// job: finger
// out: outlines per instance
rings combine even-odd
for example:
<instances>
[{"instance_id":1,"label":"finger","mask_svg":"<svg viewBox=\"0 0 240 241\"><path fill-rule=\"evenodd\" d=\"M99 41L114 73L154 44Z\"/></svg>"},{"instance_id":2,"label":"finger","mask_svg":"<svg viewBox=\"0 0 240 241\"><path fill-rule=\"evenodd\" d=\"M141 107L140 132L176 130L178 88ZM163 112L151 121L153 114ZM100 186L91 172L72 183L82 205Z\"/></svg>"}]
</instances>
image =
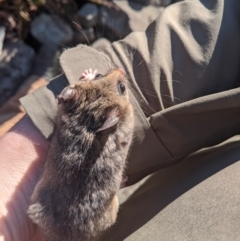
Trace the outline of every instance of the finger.
<instances>
[{"instance_id":1,"label":"finger","mask_svg":"<svg viewBox=\"0 0 240 241\"><path fill-rule=\"evenodd\" d=\"M35 234L31 240L32 241L44 241L45 239L42 233L39 229L40 228L37 229Z\"/></svg>"}]
</instances>

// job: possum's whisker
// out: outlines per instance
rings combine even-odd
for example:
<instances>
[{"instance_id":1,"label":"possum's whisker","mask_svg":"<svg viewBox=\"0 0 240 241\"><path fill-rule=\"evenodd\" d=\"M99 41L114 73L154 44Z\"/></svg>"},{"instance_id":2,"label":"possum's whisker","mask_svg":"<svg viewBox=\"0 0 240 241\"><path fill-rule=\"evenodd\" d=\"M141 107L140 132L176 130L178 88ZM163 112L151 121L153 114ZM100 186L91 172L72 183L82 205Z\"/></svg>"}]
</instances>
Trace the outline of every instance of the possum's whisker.
<instances>
[{"instance_id":1,"label":"possum's whisker","mask_svg":"<svg viewBox=\"0 0 240 241\"><path fill-rule=\"evenodd\" d=\"M59 43L57 44L67 49L70 48L66 46L66 45Z\"/></svg>"},{"instance_id":2,"label":"possum's whisker","mask_svg":"<svg viewBox=\"0 0 240 241\"><path fill-rule=\"evenodd\" d=\"M89 46L90 46L90 45L89 41L87 37L82 30L81 26L77 23L73 21L73 23L77 26L79 31L82 33L86 40Z\"/></svg>"},{"instance_id":3,"label":"possum's whisker","mask_svg":"<svg viewBox=\"0 0 240 241\"><path fill-rule=\"evenodd\" d=\"M148 108L152 111L154 112L152 113L154 113L158 112L151 107L151 106L144 102L145 103L141 103L146 105L144 106ZM143 107L142 104L141 107Z\"/></svg>"},{"instance_id":4,"label":"possum's whisker","mask_svg":"<svg viewBox=\"0 0 240 241\"><path fill-rule=\"evenodd\" d=\"M160 117L166 121L167 122L168 122L161 114Z\"/></svg>"},{"instance_id":5,"label":"possum's whisker","mask_svg":"<svg viewBox=\"0 0 240 241\"><path fill-rule=\"evenodd\" d=\"M107 58L105 58L107 66L107 69L106 71L108 74L111 69L111 65L109 61L108 62Z\"/></svg>"},{"instance_id":6,"label":"possum's whisker","mask_svg":"<svg viewBox=\"0 0 240 241\"><path fill-rule=\"evenodd\" d=\"M136 48L133 54L133 58L136 53L137 51Z\"/></svg>"},{"instance_id":7,"label":"possum's whisker","mask_svg":"<svg viewBox=\"0 0 240 241\"><path fill-rule=\"evenodd\" d=\"M113 62L114 61L110 61L106 56L104 56L109 67L109 71L108 69L109 72L115 68L117 67L114 67ZM113 51L115 50L111 49L112 52L115 52Z\"/></svg>"},{"instance_id":8,"label":"possum's whisker","mask_svg":"<svg viewBox=\"0 0 240 241\"><path fill-rule=\"evenodd\" d=\"M92 19L93 22L95 26L97 31L98 37L100 36L96 23L94 19Z\"/></svg>"},{"instance_id":9,"label":"possum's whisker","mask_svg":"<svg viewBox=\"0 0 240 241\"><path fill-rule=\"evenodd\" d=\"M156 95L153 94L155 93L150 91L139 87L143 92L153 97L158 98L160 98ZM178 98L170 95L162 94L161 92L161 96L169 97L175 99L179 101L182 101Z\"/></svg>"},{"instance_id":10,"label":"possum's whisker","mask_svg":"<svg viewBox=\"0 0 240 241\"><path fill-rule=\"evenodd\" d=\"M182 76L184 75L179 71L174 71L176 70L172 71L178 73Z\"/></svg>"},{"instance_id":11,"label":"possum's whisker","mask_svg":"<svg viewBox=\"0 0 240 241\"><path fill-rule=\"evenodd\" d=\"M114 19L112 18L113 27L112 30L112 37L111 41L113 41L113 35L114 23Z\"/></svg>"},{"instance_id":12,"label":"possum's whisker","mask_svg":"<svg viewBox=\"0 0 240 241\"><path fill-rule=\"evenodd\" d=\"M182 82L177 80L170 80L170 81L175 82L181 84L182 84ZM170 82L168 80L164 79L162 79L159 81L163 81Z\"/></svg>"},{"instance_id":13,"label":"possum's whisker","mask_svg":"<svg viewBox=\"0 0 240 241\"><path fill-rule=\"evenodd\" d=\"M106 65L107 63L107 73L108 73L113 69L113 65L111 63L104 54L103 56L105 60Z\"/></svg>"},{"instance_id":14,"label":"possum's whisker","mask_svg":"<svg viewBox=\"0 0 240 241\"><path fill-rule=\"evenodd\" d=\"M163 99L162 97L161 100L165 103L170 104L172 103L168 101Z\"/></svg>"},{"instance_id":15,"label":"possum's whisker","mask_svg":"<svg viewBox=\"0 0 240 241\"><path fill-rule=\"evenodd\" d=\"M171 81L174 82L181 84L184 84L180 81L172 79ZM162 81L170 82L169 81L165 79L160 79L160 83ZM140 78L134 77L136 81L137 80ZM159 77L161 78L161 76Z\"/></svg>"},{"instance_id":16,"label":"possum's whisker","mask_svg":"<svg viewBox=\"0 0 240 241\"><path fill-rule=\"evenodd\" d=\"M144 107L145 106L141 106L144 113L148 115L149 116L152 114L147 111L146 110Z\"/></svg>"},{"instance_id":17,"label":"possum's whisker","mask_svg":"<svg viewBox=\"0 0 240 241\"><path fill-rule=\"evenodd\" d=\"M143 91L153 94L155 94L155 92L145 89L141 87L138 88L141 89Z\"/></svg>"},{"instance_id":18,"label":"possum's whisker","mask_svg":"<svg viewBox=\"0 0 240 241\"><path fill-rule=\"evenodd\" d=\"M136 52L136 48L134 52L132 51L129 52L129 56L132 61L133 59L133 58Z\"/></svg>"},{"instance_id":19,"label":"possum's whisker","mask_svg":"<svg viewBox=\"0 0 240 241\"><path fill-rule=\"evenodd\" d=\"M148 106L155 114L157 111L153 109L149 104Z\"/></svg>"},{"instance_id":20,"label":"possum's whisker","mask_svg":"<svg viewBox=\"0 0 240 241\"><path fill-rule=\"evenodd\" d=\"M179 101L182 101L178 98L170 95L161 94L161 96L163 96L175 99Z\"/></svg>"},{"instance_id":21,"label":"possum's whisker","mask_svg":"<svg viewBox=\"0 0 240 241\"><path fill-rule=\"evenodd\" d=\"M157 99L158 99L160 98L156 95L152 95L154 94L149 93L146 91L142 90L142 92L148 95ZM164 103L171 104L171 102L166 100L162 98L161 99ZM148 106L154 113L157 112L153 109L148 105ZM175 97L172 98L179 100L180 102L181 100ZM167 95L165 95L168 97L171 97Z\"/></svg>"},{"instance_id":22,"label":"possum's whisker","mask_svg":"<svg viewBox=\"0 0 240 241\"><path fill-rule=\"evenodd\" d=\"M151 109L154 113L157 111L152 108L143 100L144 96L140 97L139 94L141 94L137 91L136 91L135 87L137 86L135 86L131 83L129 83L130 87L130 91L131 90L136 93L136 95L134 94L135 97L138 101L142 109L145 105L146 106Z\"/></svg>"},{"instance_id":23,"label":"possum's whisker","mask_svg":"<svg viewBox=\"0 0 240 241\"><path fill-rule=\"evenodd\" d=\"M158 99L158 97L147 92L144 93L146 94L153 97Z\"/></svg>"},{"instance_id":24,"label":"possum's whisker","mask_svg":"<svg viewBox=\"0 0 240 241\"><path fill-rule=\"evenodd\" d=\"M159 97L153 92L138 86L141 91L146 94L155 98L159 99ZM173 96L160 93L160 96L163 97L163 96L168 97L172 99L172 98L181 102L181 99L178 98ZM134 85L130 83L130 85L134 87ZM167 104L166 100L162 100L165 101Z\"/></svg>"},{"instance_id":25,"label":"possum's whisker","mask_svg":"<svg viewBox=\"0 0 240 241\"><path fill-rule=\"evenodd\" d=\"M144 58L137 66L137 67L141 65L144 61Z\"/></svg>"}]
</instances>

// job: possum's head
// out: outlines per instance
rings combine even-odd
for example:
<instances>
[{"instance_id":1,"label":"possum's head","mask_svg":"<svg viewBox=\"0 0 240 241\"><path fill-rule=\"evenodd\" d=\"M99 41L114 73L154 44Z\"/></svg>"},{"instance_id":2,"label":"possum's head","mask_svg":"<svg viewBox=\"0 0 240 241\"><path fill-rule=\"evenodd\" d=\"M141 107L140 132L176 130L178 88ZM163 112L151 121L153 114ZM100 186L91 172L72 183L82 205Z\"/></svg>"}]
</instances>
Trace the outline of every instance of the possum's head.
<instances>
[{"instance_id":1,"label":"possum's head","mask_svg":"<svg viewBox=\"0 0 240 241\"><path fill-rule=\"evenodd\" d=\"M59 112L58 114L63 121L72 122L77 125L85 127L88 132L99 132L104 131L118 125L126 124L132 122L133 116L133 111L129 99L128 81L127 80L124 71L121 69L116 69L105 75L96 75L95 79L90 81L81 81L74 85L65 88L58 97L59 108Z\"/></svg>"}]
</instances>

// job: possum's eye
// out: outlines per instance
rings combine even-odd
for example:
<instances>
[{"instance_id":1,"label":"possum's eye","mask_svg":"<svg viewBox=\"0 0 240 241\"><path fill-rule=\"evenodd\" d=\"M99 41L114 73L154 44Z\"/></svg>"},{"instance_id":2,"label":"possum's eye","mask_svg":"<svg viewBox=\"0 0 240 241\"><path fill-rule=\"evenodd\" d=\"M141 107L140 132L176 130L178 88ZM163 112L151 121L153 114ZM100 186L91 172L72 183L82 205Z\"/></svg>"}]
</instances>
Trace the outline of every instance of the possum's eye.
<instances>
[{"instance_id":1,"label":"possum's eye","mask_svg":"<svg viewBox=\"0 0 240 241\"><path fill-rule=\"evenodd\" d=\"M100 74L97 74L94 79L96 80L102 78L104 76Z\"/></svg>"},{"instance_id":2,"label":"possum's eye","mask_svg":"<svg viewBox=\"0 0 240 241\"><path fill-rule=\"evenodd\" d=\"M119 94L124 95L126 88L124 84L120 82L119 84L118 82L118 90Z\"/></svg>"}]
</instances>

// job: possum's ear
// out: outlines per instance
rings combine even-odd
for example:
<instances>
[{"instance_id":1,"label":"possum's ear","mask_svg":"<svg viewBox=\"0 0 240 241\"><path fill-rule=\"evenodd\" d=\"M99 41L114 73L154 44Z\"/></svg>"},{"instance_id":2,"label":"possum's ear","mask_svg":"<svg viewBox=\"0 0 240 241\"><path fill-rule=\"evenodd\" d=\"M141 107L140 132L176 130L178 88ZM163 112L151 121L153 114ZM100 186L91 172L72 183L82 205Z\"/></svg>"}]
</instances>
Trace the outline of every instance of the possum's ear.
<instances>
[{"instance_id":1,"label":"possum's ear","mask_svg":"<svg viewBox=\"0 0 240 241\"><path fill-rule=\"evenodd\" d=\"M67 88L64 88L60 95L58 97L58 104L60 104L66 101L72 100L76 95L77 90L75 88L69 87L65 87Z\"/></svg>"},{"instance_id":2,"label":"possum's ear","mask_svg":"<svg viewBox=\"0 0 240 241\"><path fill-rule=\"evenodd\" d=\"M115 109L112 110L107 114L106 119L102 126L97 130L97 132L105 130L117 124L119 120L118 111Z\"/></svg>"}]
</instances>

